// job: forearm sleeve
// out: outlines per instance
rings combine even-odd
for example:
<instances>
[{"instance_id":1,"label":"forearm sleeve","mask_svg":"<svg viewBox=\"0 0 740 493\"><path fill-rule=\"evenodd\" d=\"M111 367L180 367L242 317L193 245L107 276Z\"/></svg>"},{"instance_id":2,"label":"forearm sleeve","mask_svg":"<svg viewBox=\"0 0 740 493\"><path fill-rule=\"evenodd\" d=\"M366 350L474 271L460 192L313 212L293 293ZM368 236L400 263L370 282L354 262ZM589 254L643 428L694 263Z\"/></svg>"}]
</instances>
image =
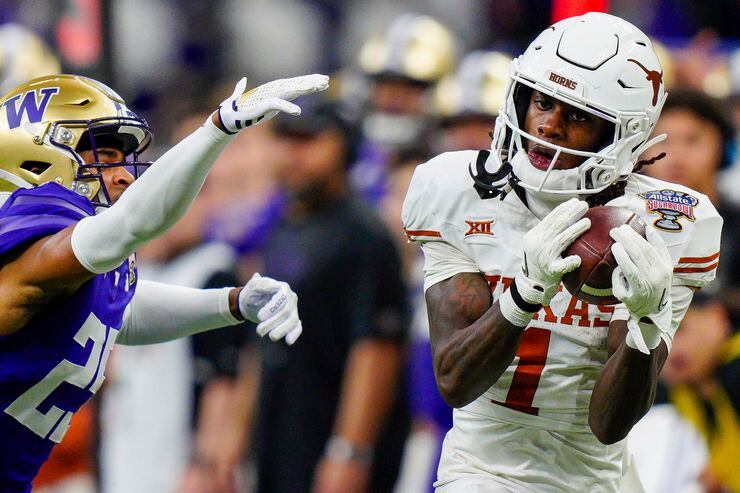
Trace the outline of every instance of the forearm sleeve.
<instances>
[{"instance_id":1,"label":"forearm sleeve","mask_svg":"<svg viewBox=\"0 0 740 493\"><path fill-rule=\"evenodd\" d=\"M125 312L123 324L116 343L127 345L139 345L161 343L213 329L240 323L241 321L234 317L229 308L229 291L234 288L210 289L197 289L142 280L138 282L135 294Z\"/></svg>"},{"instance_id":2,"label":"forearm sleeve","mask_svg":"<svg viewBox=\"0 0 740 493\"><path fill-rule=\"evenodd\" d=\"M95 274L107 272L119 266L122 262L142 245L163 233L182 217L201 188L209 171L228 142L230 137L218 129L209 119L205 124L162 156L138 179L127 189L113 206L97 215L82 219L75 227L71 239L73 252L83 267Z\"/></svg>"}]
</instances>

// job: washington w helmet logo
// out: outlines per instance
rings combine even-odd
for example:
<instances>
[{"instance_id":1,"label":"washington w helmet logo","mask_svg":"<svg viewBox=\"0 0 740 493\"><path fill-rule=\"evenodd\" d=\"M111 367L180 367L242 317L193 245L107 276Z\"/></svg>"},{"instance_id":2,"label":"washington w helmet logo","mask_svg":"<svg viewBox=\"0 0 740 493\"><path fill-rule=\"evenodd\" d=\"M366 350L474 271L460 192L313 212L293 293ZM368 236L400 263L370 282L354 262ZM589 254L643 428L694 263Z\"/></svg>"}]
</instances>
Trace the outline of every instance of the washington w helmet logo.
<instances>
[{"instance_id":1,"label":"washington w helmet logo","mask_svg":"<svg viewBox=\"0 0 740 493\"><path fill-rule=\"evenodd\" d=\"M3 105L5 109L9 128L12 129L19 127L24 115L26 115L30 123L38 123L42 121L45 112L53 96L59 92L59 87L50 87L41 89L39 91L33 90L27 92L23 95L19 94L7 100Z\"/></svg>"}]
</instances>

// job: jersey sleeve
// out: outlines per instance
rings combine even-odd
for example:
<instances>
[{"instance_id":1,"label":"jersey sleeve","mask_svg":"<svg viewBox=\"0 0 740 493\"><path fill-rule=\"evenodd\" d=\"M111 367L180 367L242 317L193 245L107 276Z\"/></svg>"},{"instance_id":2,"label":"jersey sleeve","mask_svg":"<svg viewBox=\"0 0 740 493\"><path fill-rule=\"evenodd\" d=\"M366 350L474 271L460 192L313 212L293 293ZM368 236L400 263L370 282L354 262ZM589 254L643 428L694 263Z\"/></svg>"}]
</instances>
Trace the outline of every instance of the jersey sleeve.
<instances>
[{"instance_id":1,"label":"jersey sleeve","mask_svg":"<svg viewBox=\"0 0 740 493\"><path fill-rule=\"evenodd\" d=\"M480 270L473 260L456 248L444 242L430 242L422 244L422 248L424 255L424 290L459 273L468 272L480 272Z\"/></svg>"},{"instance_id":2,"label":"jersey sleeve","mask_svg":"<svg viewBox=\"0 0 740 493\"><path fill-rule=\"evenodd\" d=\"M433 200L433 176L431 162L417 166L409 186L402 210L402 219L404 232L410 241L422 242L427 241L443 241L442 234L442 229L439 219L440 212L437 206L437 201Z\"/></svg>"},{"instance_id":3,"label":"jersey sleeve","mask_svg":"<svg viewBox=\"0 0 740 493\"><path fill-rule=\"evenodd\" d=\"M703 202L696 212L696 219L689 238L674 268L674 285L680 285L701 288L709 284L716 276L717 268L719 264L720 250L720 242L723 220L709 200L703 196Z\"/></svg>"},{"instance_id":4,"label":"jersey sleeve","mask_svg":"<svg viewBox=\"0 0 740 493\"><path fill-rule=\"evenodd\" d=\"M402 219L404 231L410 241L422 242L439 241L454 242L455 229L451 224L452 219L462 206L459 200L462 193L467 190L473 193L472 181L468 173L468 164L475 161L478 151L458 151L440 154L427 162L417 166L409 186L402 210Z\"/></svg>"},{"instance_id":5,"label":"jersey sleeve","mask_svg":"<svg viewBox=\"0 0 740 493\"><path fill-rule=\"evenodd\" d=\"M455 200L464 188L472 188L468 182L467 164L476 158L477 152L468 153L445 153L417 167L409 187L402 211L402 219L405 233L410 241L418 242L421 246L425 256L424 271L425 275L424 290L461 272L480 272L476 263L466 252L459 239L459 231L451 224L455 209L458 205Z\"/></svg>"},{"instance_id":6,"label":"jersey sleeve","mask_svg":"<svg viewBox=\"0 0 740 493\"><path fill-rule=\"evenodd\" d=\"M91 202L84 197L55 183L49 183L36 188L18 190L12 194L0 209L0 261L14 251L39 239L56 233L76 223L83 218L96 214Z\"/></svg>"}]
</instances>

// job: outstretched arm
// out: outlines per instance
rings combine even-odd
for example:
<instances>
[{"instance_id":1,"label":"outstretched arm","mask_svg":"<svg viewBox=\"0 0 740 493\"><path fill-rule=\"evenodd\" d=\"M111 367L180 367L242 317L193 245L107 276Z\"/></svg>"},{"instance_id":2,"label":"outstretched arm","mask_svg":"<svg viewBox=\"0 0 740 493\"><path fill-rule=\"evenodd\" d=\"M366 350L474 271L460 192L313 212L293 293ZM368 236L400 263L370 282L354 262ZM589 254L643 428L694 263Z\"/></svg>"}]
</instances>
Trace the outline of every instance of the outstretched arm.
<instances>
[{"instance_id":1,"label":"outstretched arm","mask_svg":"<svg viewBox=\"0 0 740 493\"><path fill-rule=\"evenodd\" d=\"M232 95L204 125L157 160L146 173L128 188L113 206L97 215L84 218L75 225L38 240L17 256L0 266L0 335L7 335L18 331L43 308L72 294L83 284L96 275L116 268L140 246L164 232L183 215L200 189L215 160L228 142L230 134L267 120L281 111L297 115L301 109L288 101L301 95L323 90L328 87L328 77L320 74L275 81L246 92L246 78L240 81Z\"/></svg>"},{"instance_id":2,"label":"outstretched arm","mask_svg":"<svg viewBox=\"0 0 740 493\"><path fill-rule=\"evenodd\" d=\"M203 126L166 153L151 166L144 175L131 185L122 195L118 202L101 214L83 219L75 227L71 240L75 256L86 269L94 273L104 273L116 267L140 246L163 233L182 217L201 188L209 171L230 139L228 134L234 134L240 129L266 121L281 110L297 116L301 110L287 100L328 88L328 78L319 74L272 82L245 93L246 79L237 84L234 94L222 104L214 117L209 117ZM214 120L220 124L223 130L216 127Z\"/></svg>"},{"instance_id":3,"label":"outstretched arm","mask_svg":"<svg viewBox=\"0 0 740 493\"><path fill-rule=\"evenodd\" d=\"M285 337L287 344L293 344L303 331L297 309L297 297L287 284L256 274L245 286L240 288L198 289L143 280L138 283L135 294L124 315L124 321L117 342L126 345L144 345L164 342L210 330L240 323L246 319L258 323L257 331L260 336L268 335L273 341Z\"/></svg>"}]
</instances>

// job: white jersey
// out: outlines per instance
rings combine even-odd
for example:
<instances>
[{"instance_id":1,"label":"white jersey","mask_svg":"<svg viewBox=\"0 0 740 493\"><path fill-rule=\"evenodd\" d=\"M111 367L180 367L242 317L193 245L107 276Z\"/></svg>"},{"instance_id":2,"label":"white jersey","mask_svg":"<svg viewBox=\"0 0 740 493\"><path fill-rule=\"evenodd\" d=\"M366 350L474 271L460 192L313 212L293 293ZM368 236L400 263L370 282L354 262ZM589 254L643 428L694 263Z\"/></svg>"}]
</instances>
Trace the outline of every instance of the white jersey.
<instances>
[{"instance_id":1,"label":"white jersey","mask_svg":"<svg viewBox=\"0 0 740 493\"><path fill-rule=\"evenodd\" d=\"M536 314L524 332L515 359L495 384L462 410L496 420L547 430L591 434L587 421L590 398L597 378L607 359L607 331L616 307L593 305L574 298L561 286L560 292ZM522 237L539 221L514 192L503 198L482 199L474 188L468 166L475 167L477 151L462 151L443 154L418 167L411 182L403 209L403 223L408 238L421 243L425 253L425 288L461 272L482 272L489 281L494 301L502 294L522 265ZM631 209L649 226L661 234L675 263L673 284L701 288L714 279L719 255L719 243L722 220L707 197L686 187L639 175L632 175L628 180L625 194L607 204Z\"/></svg>"}]
</instances>

